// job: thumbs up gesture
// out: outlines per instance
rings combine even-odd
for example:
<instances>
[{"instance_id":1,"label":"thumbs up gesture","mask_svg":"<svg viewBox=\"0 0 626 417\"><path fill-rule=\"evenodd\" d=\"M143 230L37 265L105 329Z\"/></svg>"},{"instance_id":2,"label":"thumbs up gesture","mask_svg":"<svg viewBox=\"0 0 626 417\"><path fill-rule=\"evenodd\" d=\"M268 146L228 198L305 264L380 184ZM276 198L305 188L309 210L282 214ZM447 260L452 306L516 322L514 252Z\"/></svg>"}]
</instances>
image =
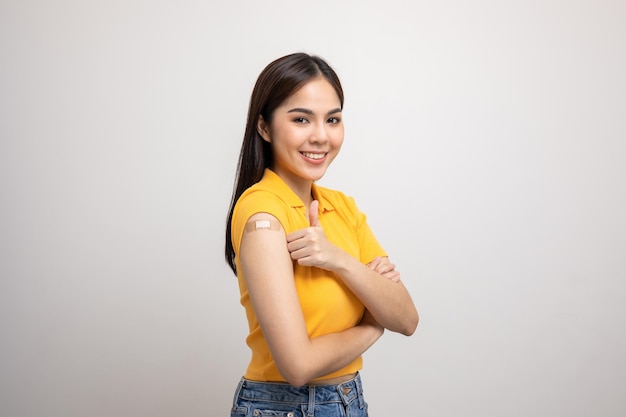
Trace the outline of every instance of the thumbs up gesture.
<instances>
[{"instance_id":1,"label":"thumbs up gesture","mask_svg":"<svg viewBox=\"0 0 626 417\"><path fill-rule=\"evenodd\" d=\"M287 247L292 259L304 266L314 266L329 270L332 270L336 261L339 249L326 238L318 217L318 212L319 202L315 200L310 205L308 214L310 227L298 230L287 235Z\"/></svg>"},{"instance_id":2,"label":"thumbs up gesture","mask_svg":"<svg viewBox=\"0 0 626 417\"><path fill-rule=\"evenodd\" d=\"M310 206L308 214L309 218L309 223L311 227L321 227L321 224L319 222L318 214L319 208L319 203L317 200L313 200Z\"/></svg>"}]
</instances>

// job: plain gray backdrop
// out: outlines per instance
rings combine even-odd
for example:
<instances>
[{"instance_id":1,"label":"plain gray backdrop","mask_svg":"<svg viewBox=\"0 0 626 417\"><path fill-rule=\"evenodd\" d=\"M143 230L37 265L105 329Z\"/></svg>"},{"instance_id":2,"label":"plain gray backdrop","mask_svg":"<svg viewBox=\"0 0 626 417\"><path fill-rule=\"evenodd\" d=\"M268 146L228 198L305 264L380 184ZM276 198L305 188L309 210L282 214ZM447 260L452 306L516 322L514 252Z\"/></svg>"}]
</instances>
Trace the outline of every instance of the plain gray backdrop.
<instances>
[{"instance_id":1,"label":"plain gray backdrop","mask_svg":"<svg viewBox=\"0 0 626 417\"><path fill-rule=\"evenodd\" d=\"M338 71L344 85L346 138L342 152L321 183L354 196L399 270L421 313L417 334L409 338L388 332L365 356L364 384L372 416L575 416L622 416L626 414L626 29L626 3L617 0L347 1L86 1L0 0L0 415L8 417L62 416L215 417L228 415L233 392L250 358L245 342L247 326L235 279L223 260L224 224L252 86L263 67L273 59L296 50L321 55Z\"/></svg>"}]
</instances>

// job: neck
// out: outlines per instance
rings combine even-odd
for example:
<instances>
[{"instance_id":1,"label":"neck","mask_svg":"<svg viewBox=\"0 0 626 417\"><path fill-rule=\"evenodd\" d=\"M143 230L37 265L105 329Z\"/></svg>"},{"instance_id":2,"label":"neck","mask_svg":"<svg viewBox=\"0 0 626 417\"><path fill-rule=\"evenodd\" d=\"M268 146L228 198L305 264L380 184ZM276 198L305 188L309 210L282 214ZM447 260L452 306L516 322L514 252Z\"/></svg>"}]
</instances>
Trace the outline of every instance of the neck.
<instances>
[{"instance_id":1,"label":"neck","mask_svg":"<svg viewBox=\"0 0 626 417\"><path fill-rule=\"evenodd\" d=\"M273 171L280 176L293 192L297 195L307 208L308 208L313 200L312 193L312 187L313 181L305 179L299 177L295 178L289 176L281 175L279 172Z\"/></svg>"},{"instance_id":2,"label":"neck","mask_svg":"<svg viewBox=\"0 0 626 417\"><path fill-rule=\"evenodd\" d=\"M274 168L272 169L291 189L303 202L305 207L309 207L313 201L313 180L308 179L300 177L294 175L290 175Z\"/></svg>"},{"instance_id":3,"label":"neck","mask_svg":"<svg viewBox=\"0 0 626 417\"><path fill-rule=\"evenodd\" d=\"M308 184L298 184L295 188L293 184L288 184L294 192L302 201L307 209L313 201L312 190L312 182L308 182Z\"/></svg>"}]
</instances>

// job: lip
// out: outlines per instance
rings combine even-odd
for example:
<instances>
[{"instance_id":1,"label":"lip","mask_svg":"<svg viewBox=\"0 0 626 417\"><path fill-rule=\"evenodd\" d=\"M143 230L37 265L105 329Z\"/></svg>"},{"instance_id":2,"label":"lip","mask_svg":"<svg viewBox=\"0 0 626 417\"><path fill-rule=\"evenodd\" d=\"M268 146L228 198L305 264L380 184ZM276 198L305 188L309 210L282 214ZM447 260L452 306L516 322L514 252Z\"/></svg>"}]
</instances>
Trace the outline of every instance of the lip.
<instances>
[{"instance_id":1,"label":"lip","mask_svg":"<svg viewBox=\"0 0 626 417\"><path fill-rule=\"evenodd\" d=\"M300 153L305 160L310 163L315 164L320 164L324 162L327 158L327 152L311 152L301 151ZM319 158L313 158L306 155L315 155Z\"/></svg>"}]
</instances>

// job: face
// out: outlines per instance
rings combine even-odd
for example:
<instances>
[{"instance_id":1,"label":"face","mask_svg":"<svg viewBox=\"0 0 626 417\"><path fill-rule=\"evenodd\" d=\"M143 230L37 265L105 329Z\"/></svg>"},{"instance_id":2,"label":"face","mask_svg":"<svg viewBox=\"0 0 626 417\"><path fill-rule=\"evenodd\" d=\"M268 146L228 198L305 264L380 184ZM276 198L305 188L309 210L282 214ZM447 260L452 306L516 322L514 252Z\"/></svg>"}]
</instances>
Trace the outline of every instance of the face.
<instances>
[{"instance_id":1,"label":"face","mask_svg":"<svg viewBox=\"0 0 626 417\"><path fill-rule=\"evenodd\" d=\"M273 170L293 189L300 189L321 178L340 150L344 136L344 128L342 120L340 99L332 86L326 79L320 77L309 81L274 110L271 123L267 124L261 117L258 124L258 129L263 139L271 144L274 158Z\"/></svg>"}]
</instances>

